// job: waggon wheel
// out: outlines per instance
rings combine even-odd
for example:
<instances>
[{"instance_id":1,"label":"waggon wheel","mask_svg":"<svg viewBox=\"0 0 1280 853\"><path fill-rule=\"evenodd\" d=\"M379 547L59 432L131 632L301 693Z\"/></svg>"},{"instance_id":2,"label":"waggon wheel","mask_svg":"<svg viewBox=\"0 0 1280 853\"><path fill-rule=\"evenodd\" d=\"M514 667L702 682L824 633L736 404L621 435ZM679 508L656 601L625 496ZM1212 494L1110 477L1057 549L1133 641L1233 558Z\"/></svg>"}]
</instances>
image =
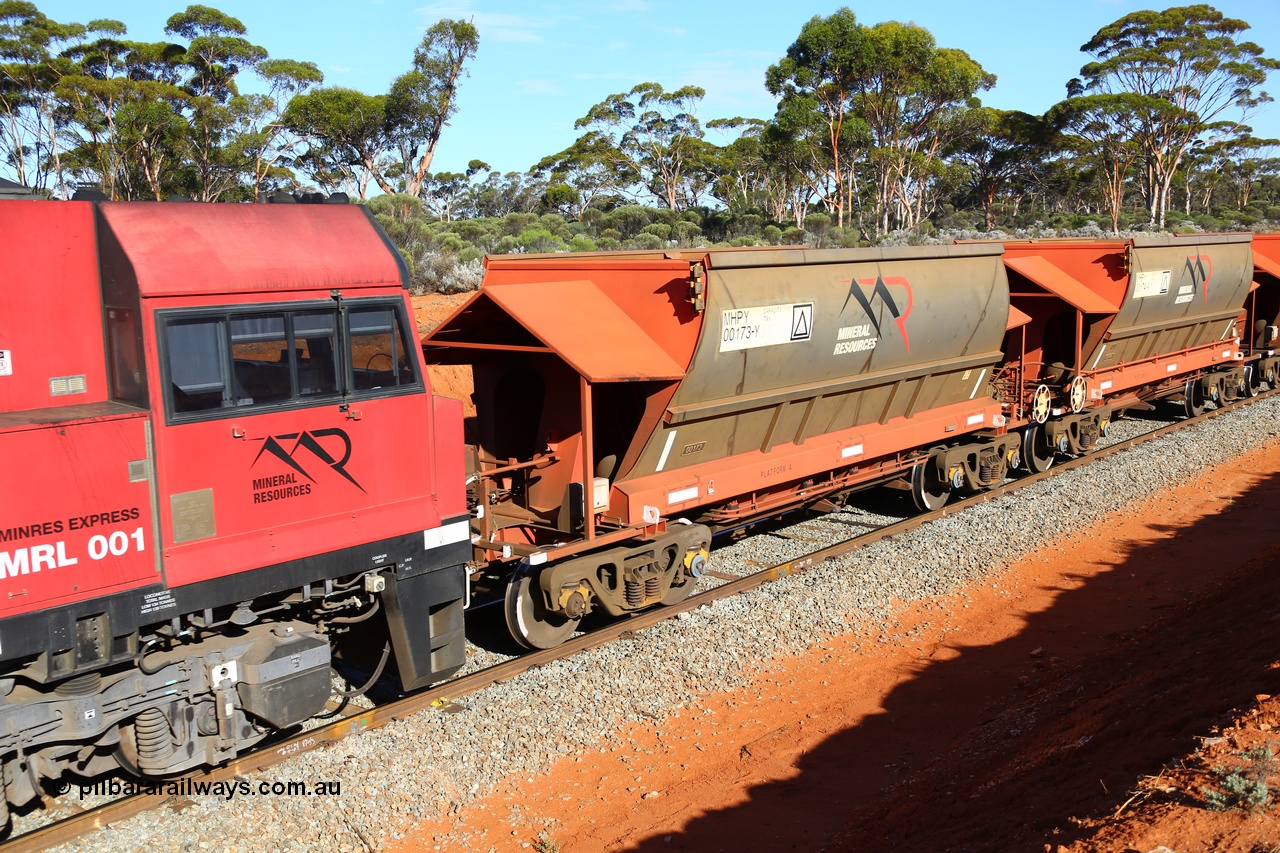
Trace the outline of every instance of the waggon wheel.
<instances>
[{"instance_id":1,"label":"waggon wheel","mask_svg":"<svg viewBox=\"0 0 1280 853\"><path fill-rule=\"evenodd\" d=\"M1036 425L1031 425L1024 430L1022 438L1021 459L1024 468L1028 473L1036 474L1045 472L1054 464L1056 449L1048 444L1043 427Z\"/></svg>"},{"instance_id":2,"label":"waggon wheel","mask_svg":"<svg viewBox=\"0 0 1280 853\"><path fill-rule=\"evenodd\" d=\"M680 603L690 596L697 585L697 579L690 577L682 576L683 584L678 586L673 584L662 598L661 603L666 606L671 606Z\"/></svg>"},{"instance_id":3,"label":"waggon wheel","mask_svg":"<svg viewBox=\"0 0 1280 853\"><path fill-rule=\"evenodd\" d=\"M1205 396L1198 380L1187 380L1184 390L1184 410L1188 418L1196 417L1203 413L1206 408Z\"/></svg>"},{"instance_id":4,"label":"waggon wheel","mask_svg":"<svg viewBox=\"0 0 1280 853\"><path fill-rule=\"evenodd\" d=\"M951 496L952 490L950 482L939 477L934 459L930 458L912 468L910 478L911 493L915 506L922 512L934 511L945 505Z\"/></svg>"},{"instance_id":5,"label":"waggon wheel","mask_svg":"<svg viewBox=\"0 0 1280 853\"><path fill-rule=\"evenodd\" d=\"M541 592L537 585L535 573L525 564L511 577L505 592L504 613L509 631L519 644L531 649L549 649L561 644L577 630L581 619L571 619L563 614L546 611Z\"/></svg>"},{"instance_id":6,"label":"waggon wheel","mask_svg":"<svg viewBox=\"0 0 1280 853\"><path fill-rule=\"evenodd\" d=\"M1244 367L1244 378L1240 386L1240 397L1245 398L1252 398L1257 396L1260 390L1261 383L1257 374L1256 365L1251 364Z\"/></svg>"},{"instance_id":7,"label":"waggon wheel","mask_svg":"<svg viewBox=\"0 0 1280 853\"><path fill-rule=\"evenodd\" d=\"M674 571L673 583L661 600L662 605L671 606L680 603L692 594L698 583L698 579L705 573L709 556L707 543L699 543L698 549L686 552L681 548L669 546L666 552L667 571Z\"/></svg>"},{"instance_id":8,"label":"waggon wheel","mask_svg":"<svg viewBox=\"0 0 1280 853\"><path fill-rule=\"evenodd\" d=\"M1048 386L1041 384L1035 390L1031 399L1030 416L1035 423L1042 424L1048 419L1050 413L1052 401L1052 394Z\"/></svg>"}]
</instances>

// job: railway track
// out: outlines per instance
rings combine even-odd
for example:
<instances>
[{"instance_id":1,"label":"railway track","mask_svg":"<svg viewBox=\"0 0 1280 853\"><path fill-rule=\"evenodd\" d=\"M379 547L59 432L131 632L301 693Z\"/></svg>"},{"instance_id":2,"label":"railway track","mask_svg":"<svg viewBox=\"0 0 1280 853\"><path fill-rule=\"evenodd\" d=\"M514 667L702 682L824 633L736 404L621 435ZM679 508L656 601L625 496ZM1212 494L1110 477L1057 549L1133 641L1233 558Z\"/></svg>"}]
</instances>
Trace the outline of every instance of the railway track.
<instances>
[{"instance_id":1,"label":"railway track","mask_svg":"<svg viewBox=\"0 0 1280 853\"><path fill-rule=\"evenodd\" d=\"M740 577L713 573L722 584L694 595L680 603L643 613L573 638L552 649L530 652L378 707L354 713L247 754L221 767L167 781L183 785L224 783L272 767L292 758L433 707L447 709L452 701L545 664L580 653L713 602L733 596L805 569L982 503L1016 492L1065 470L1074 469L1237 409L1239 404L1209 411L1195 418L1176 421L1055 466L1044 473L1028 475L936 510L898 521ZM173 796L145 793L124 797L30 831L0 844L0 853L41 850L67 843L96 830L171 803ZM1280 394L1280 390L1270 390L1255 398L1260 401Z\"/></svg>"}]
</instances>

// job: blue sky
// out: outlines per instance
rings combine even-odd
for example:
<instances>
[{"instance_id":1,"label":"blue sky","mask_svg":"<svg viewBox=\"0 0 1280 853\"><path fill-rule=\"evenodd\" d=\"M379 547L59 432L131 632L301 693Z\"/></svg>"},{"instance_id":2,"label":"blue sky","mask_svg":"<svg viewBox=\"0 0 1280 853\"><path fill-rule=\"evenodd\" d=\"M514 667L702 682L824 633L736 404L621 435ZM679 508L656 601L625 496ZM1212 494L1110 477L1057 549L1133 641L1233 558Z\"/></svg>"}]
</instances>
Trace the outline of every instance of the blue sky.
<instances>
[{"instance_id":1,"label":"blue sky","mask_svg":"<svg viewBox=\"0 0 1280 853\"><path fill-rule=\"evenodd\" d=\"M563 150L577 137L573 122L608 95L650 80L670 89L693 83L708 90L698 114L704 120L733 116L768 118L776 105L763 86L764 70L783 56L806 20L848 4L862 24L891 20L912 21L930 30L940 46L964 49L998 80L996 87L980 96L988 106L1040 113L1064 96L1066 85L1088 58L1078 50L1101 27L1134 10L1172 5L1112 0L960 2L953 0L899 0L894 4L861 2L681 2L677 0L415 0L202 0L245 23L248 37L277 57L313 61L326 73L326 85L348 86L372 94L386 91L392 79L407 69L424 29L443 17L473 19L480 33L480 48L460 91L460 111L443 136L433 171L459 171L474 157L501 171L524 171L543 156ZM109 17L124 21L133 39L161 39L166 18L188 5L184 0L33 0L44 14L63 22ZM1260 44L1269 56L1280 58L1280 4L1272 0L1219 0L1214 7L1253 26L1245 36ZM1251 121L1257 135L1280 138L1280 104L1266 105ZM1280 99L1280 72L1274 72L1266 90Z\"/></svg>"}]
</instances>

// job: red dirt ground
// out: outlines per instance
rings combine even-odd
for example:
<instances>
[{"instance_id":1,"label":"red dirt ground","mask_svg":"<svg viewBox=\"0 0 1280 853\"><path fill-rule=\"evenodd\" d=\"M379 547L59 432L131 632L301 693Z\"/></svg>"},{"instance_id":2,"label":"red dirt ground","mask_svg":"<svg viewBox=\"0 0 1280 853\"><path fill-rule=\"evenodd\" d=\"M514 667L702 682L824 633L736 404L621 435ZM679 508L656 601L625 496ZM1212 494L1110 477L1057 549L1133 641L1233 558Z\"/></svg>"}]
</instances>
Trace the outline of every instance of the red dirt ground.
<instances>
[{"instance_id":1,"label":"red dirt ground","mask_svg":"<svg viewBox=\"0 0 1280 853\"><path fill-rule=\"evenodd\" d=\"M775 665L742 691L696 697L676 719L626 727L601 751L562 759L544 776L512 778L497 792L454 816L418 825L395 850L673 851L747 850L1096 851L1264 851L1280 845L1280 816L1269 810L1208 811L1202 788L1215 784L1212 767L1242 762L1240 750L1274 741L1280 753L1280 673L1280 530L1275 511L1280 494L1280 444L1273 445L1023 558L991 582L960 595L905 610L890 643L862 633L828 638L816 650Z\"/></svg>"},{"instance_id":2,"label":"red dirt ground","mask_svg":"<svg viewBox=\"0 0 1280 853\"><path fill-rule=\"evenodd\" d=\"M476 414L472 398L473 386L470 367L443 365L427 367L434 394L461 400L464 404L464 415L469 418ZM450 295L432 293L421 296L411 297L419 336L427 334L451 315L471 294L467 293Z\"/></svg>"}]
</instances>

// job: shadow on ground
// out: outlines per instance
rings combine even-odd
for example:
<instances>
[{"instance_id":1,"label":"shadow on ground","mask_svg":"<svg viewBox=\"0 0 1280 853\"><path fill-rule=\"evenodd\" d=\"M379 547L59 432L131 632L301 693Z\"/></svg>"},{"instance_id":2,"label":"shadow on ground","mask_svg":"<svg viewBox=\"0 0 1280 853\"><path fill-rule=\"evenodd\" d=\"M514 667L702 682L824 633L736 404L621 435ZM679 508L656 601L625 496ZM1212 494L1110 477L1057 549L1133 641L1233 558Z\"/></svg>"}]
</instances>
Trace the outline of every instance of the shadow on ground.
<instances>
[{"instance_id":1,"label":"shadow on ground","mask_svg":"<svg viewBox=\"0 0 1280 853\"><path fill-rule=\"evenodd\" d=\"M1270 668L1280 657L1280 524L1276 520L1279 474L1269 476L1191 529L1164 529L1168 537L1116 542L1117 565L1059 592L1051 608L1029 616L1022 632L994 645L958 648L949 660L921 659L919 671L887 696L883 710L798 757L794 779L755 785L747 803L692 819L682 833L641 839L629 848L637 851L710 850L955 851L1052 849L1077 837L1071 817L1113 811L1140 776L1157 773L1163 762L1187 752L1231 709L1249 705L1256 693L1280 693L1280 669ZM822 687L814 685L814 703L822 704Z\"/></svg>"}]
</instances>

